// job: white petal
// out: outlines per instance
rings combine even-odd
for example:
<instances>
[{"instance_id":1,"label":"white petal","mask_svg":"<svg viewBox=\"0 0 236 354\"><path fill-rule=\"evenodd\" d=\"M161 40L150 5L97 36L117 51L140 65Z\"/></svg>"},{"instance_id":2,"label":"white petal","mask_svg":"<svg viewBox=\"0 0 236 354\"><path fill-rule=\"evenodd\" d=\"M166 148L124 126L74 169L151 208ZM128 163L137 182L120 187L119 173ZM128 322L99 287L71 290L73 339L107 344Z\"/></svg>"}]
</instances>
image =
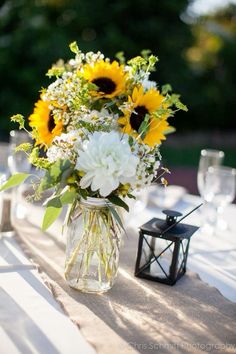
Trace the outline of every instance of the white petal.
<instances>
[{"instance_id":1,"label":"white petal","mask_svg":"<svg viewBox=\"0 0 236 354\"><path fill-rule=\"evenodd\" d=\"M80 182L80 185L82 189L84 189L90 186L91 183L94 175L93 174L92 172L89 172L83 176Z\"/></svg>"}]
</instances>

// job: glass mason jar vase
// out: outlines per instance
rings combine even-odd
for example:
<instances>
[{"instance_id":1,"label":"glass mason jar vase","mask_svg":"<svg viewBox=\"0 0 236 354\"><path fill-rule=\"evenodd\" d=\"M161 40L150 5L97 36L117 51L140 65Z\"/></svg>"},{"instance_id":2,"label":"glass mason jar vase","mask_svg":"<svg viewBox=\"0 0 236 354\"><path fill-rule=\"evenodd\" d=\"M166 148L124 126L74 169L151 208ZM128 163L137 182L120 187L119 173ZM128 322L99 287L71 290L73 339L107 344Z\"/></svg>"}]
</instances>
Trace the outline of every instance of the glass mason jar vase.
<instances>
[{"instance_id":1,"label":"glass mason jar vase","mask_svg":"<svg viewBox=\"0 0 236 354\"><path fill-rule=\"evenodd\" d=\"M65 264L65 277L69 285L74 288L84 292L99 293L107 291L113 286L118 270L121 235L121 229L109 207L108 200L100 198L88 198L79 202L72 215L67 231L66 261ZM115 212L119 213L118 207Z\"/></svg>"}]
</instances>

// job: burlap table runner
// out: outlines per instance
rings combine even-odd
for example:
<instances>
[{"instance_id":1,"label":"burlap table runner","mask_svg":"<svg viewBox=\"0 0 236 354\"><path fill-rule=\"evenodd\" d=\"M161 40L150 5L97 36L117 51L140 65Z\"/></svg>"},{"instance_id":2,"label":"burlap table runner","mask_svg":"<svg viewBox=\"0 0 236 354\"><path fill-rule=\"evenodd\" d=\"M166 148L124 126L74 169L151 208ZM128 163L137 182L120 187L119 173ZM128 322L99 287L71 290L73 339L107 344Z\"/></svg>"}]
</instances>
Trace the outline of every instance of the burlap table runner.
<instances>
[{"instance_id":1,"label":"burlap table runner","mask_svg":"<svg viewBox=\"0 0 236 354\"><path fill-rule=\"evenodd\" d=\"M63 276L65 246L60 236L56 237L50 234L44 233L37 227L29 221L17 222L16 231L16 236L24 251L38 266L46 282L68 316L77 324L85 338L93 345L98 353L106 354L127 353L200 353L204 352L219 353L236 353L236 305L223 297L218 290L202 282L196 274L189 272L173 287L136 278L133 274L137 248L137 230L127 229L128 237L124 239L124 245L121 251L120 269L116 283L110 291L102 295L83 294L69 287L66 283Z\"/></svg>"}]
</instances>

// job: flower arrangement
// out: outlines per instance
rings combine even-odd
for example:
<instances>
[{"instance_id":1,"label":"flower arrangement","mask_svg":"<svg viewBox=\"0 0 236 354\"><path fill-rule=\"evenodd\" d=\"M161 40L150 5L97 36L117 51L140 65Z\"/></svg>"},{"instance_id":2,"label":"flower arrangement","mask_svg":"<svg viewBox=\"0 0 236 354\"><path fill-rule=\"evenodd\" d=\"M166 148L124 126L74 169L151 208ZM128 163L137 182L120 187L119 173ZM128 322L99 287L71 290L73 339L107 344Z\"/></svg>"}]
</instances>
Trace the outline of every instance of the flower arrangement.
<instances>
[{"instance_id":1,"label":"flower arrangement","mask_svg":"<svg viewBox=\"0 0 236 354\"><path fill-rule=\"evenodd\" d=\"M65 276L70 286L85 292L103 292L111 288L117 273L121 235L123 227L120 206L129 211L125 198L134 198L134 192L147 186L159 179L165 184L164 173L169 171L160 165L161 157L159 148L166 135L174 131L173 127L169 125L168 119L174 115L177 110L188 110L180 101L179 95L173 94L170 84L158 89L157 83L148 79L159 58L144 50L140 55L126 62L122 53L118 53L117 60L112 61L101 53L82 53L75 42L69 46L75 57L66 63L60 60L48 71L47 76L56 78L49 86L41 91L40 98L28 120L31 131L27 130L23 116L19 114L12 117L12 121L19 123L19 128L26 130L35 143L23 143L15 149L25 152L33 165L44 172L42 177L32 181L34 188L33 198L40 199L46 190L52 194L45 202L46 206L42 227L45 231L56 219L65 205L69 206L66 220L67 230L67 238ZM24 173L14 175L1 187L0 191L20 184L31 175Z\"/></svg>"},{"instance_id":2,"label":"flower arrangement","mask_svg":"<svg viewBox=\"0 0 236 354\"><path fill-rule=\"evenodd\" d=\"M42 228L47 229L58 216L63 206L69 204L72 211L80 198L95 197L105 198L113 205L121 206L128 210L128 206L124 201L124 197L132 198L135 190L148 186L166 172L160 169L161 156L159 150L162 141L166 139L166 135L175 129L169 125L168 119L174 115L177 110L187 110L186 106L179 101L179 95L173 94L170 85L165 85L160 89L154 81L149 80L150 74L155 68L158 58L146 50L142 54L126 62L122 53L118 53L117 60L112 61L99 52L82 53L75 42L70 45L71 50L76 56L65 64L61 59L48 71L47 76L56 78L49 86L41 91L40 99L35 105L34 111L29 118L30 131L26 130L24 116L18 114L12 117L12 121L19 123L19 128L27 131L35 142L34 144L23 144L16 149L28 153L29 160L35 167L44 171L44 175L35 186L35 198L39 198L45 190L52 190L52 196L46 201L47 206ZM25 174L17 174L9 179L2 189L14 186L25 180L29 175Z\"/></svg>"}]
</instances>

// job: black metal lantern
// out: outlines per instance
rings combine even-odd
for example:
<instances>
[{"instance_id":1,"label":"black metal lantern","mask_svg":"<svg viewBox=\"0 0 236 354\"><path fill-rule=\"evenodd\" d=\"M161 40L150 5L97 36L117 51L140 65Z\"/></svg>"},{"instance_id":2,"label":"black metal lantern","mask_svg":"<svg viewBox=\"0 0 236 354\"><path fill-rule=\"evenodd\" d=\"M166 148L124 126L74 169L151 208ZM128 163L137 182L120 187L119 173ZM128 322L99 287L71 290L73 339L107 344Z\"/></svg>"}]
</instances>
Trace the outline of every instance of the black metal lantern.
<instances>
[{"instance_id":1,"label":"black metal lantern","mask_svg":"<svg viewBox=\"0 0 236 354\"><path fill-rule=\"evenodd\" d=\"M198 227L180 223L183 219L202 205L202 204L177 221L178 216L179 217L183 215L178 212L170 210L164 210L163 212L166 216L166 220L162 220L157 218L152 219L140 227L138 250L135 271L135 276L171 285L174 285L179 278L186 272L186 267L189 245L191 236L198 230Z\"/></svg>"}]
</instances>

